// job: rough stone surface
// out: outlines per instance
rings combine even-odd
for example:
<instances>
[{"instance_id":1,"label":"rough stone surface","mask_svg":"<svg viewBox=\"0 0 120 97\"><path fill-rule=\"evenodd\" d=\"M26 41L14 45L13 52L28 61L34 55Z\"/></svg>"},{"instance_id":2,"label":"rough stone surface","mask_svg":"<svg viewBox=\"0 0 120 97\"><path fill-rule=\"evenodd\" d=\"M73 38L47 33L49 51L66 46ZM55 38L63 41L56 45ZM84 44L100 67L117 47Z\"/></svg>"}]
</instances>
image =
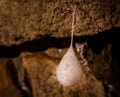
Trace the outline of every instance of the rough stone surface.
<instances>
[{"instance_id":1,"label":"rough stone surface","mask_svg":"<svg viewBox=\"0 0 120 97\"><path fill-rule=\"evenodd\" d=\"M19 90L17 86L16 88L16 86L13 80L12 81L11 73L9 71L10 67L9 69L9 59L7 58L0 58L0 97L23 97L20 90ZM15 76L14 74L13 76Z\"/></svg>"},{"instance_id":2,"label":"rough stone surface","mask_svg":"<svg viewBox=\"0 0 120 97\"><path fill-rule=\"evenodd\" d=\"M32 97L30 96L37 97L49 97L47 96L54 97L52 96L59 97L92 97L119 97L120 95L120 90L119 88L120 84L119 80L120 76L119 70L120 71L119 61L120 53L119 49L120 49L119 45L118 44L119 36L115 37L113 33L111 32L112 33L111 38L109 37L109 42L108 40L108 36L111 36L108 34L106 35L104 34L98 37L96 36L91 38L88 42L88 44L84 50L84 57L85 55L87 62L88 60L88 67L83 64L83 62L81 63L83 68L84 73L83 74L81 79L79 83L72 87L62 87L59 83L56 78L56 68L61 58L64 54L68 48L63 48L57 49L59 48L49 47L47 50L39 52L24 52L24 51L17 56L11 59L12 58L1 58L0 57L1 63L4 68L0 68L1 72L5 70L5 77L1 79L3 79L7 80L7 84L12 82L11 87L13 86L17 87L19 86L25 93L30 95L26 97ZM7 75L6 71L6 67L11 72ZM77 51L77 55L79 59L80 62L82 60L79 57L80 54ZM9 78L16 79L18 84L14 84L17 82L14 80L9 80ZM17 73L13 73L14 69L16 69ZM8 60L8 59L12 62L12 66ZM3 81L1 82L2 86L0 87L3 87ZM88 68L90 66L91 70ZM6 89L12 89L10 88L6 87L8 88ZM9 76L9 74L11 75L13 76ZM1 88L0 93L2 90ZM14 76L17 75L17 77Z\"/></svg>"},{"instance_id":3,"label":"rough stone surface","mask_svg":"<svg viewBox=\"0 0 120 97\"><path fill-rule=\"evenodd\" d=\"M20 44L26 41L30 41L39 38L49 36L58 38L61 37L66 37L70 36L71 26L71 5L70 0L11 0L0 0L0 45L10 46L11 45ZM76 0L74 5L76 6L76 17L75 30L74 35L77 36L81 36L97 34L97 33L110 29L114 27L120 27L120 0Z\"/></svg>"},{"instance_id":4,"label":"rough stone surface","mask_svg":"<svg viewBox=\"0 0 120 97\"><path fill-rule=\"evenodd\" d=\"M83 97L106 97L104 88L102 82L97 80L90 71L87 71L87 68L83 66L83 72L84 72L82 76L81 81L77 84L71 87L64 87L57 81L56 74L56 68L58 64L59 60L58 56L53 58L49 56L49 53L45 54L46 53L41 53L37 52L39 53L22 53L21 57L23 58L23 66L27 72L28 75L30 80L32 89L33 97L67 97L74 97L78 96ZM54 52L53 56L55 54ZM52 50L53 52L53 49Z\"/></svg>"},{"instance_id":5,"label":"rough stone surface","mask_svg":"<svg viewBox=\"0 0 120 97\"><path fill-rule=\"evenodd\" d=\"M72 87L64 87L59 84L56 78L56 67L63 55L66 51L69 44L70 34L71 30L71 0L0 0L0 97L23 97L21 96L30 97L78 97L120 97L120 88L119 90L120 82L119 80L120 76L120 60L119 62L120 54L119 42L120 40L119 36L120 28L120 0L75 0L76 14L75 27L74 36L74 42L88 42L88 47L84 51L84 55L88 63L89 68L85 66L82 66L84 72L82 77L79 83ZM9 45L11 47L5 47ZM110 30L112 28L116 29ZM109 30L111 31L105 31Z\"/></svg>"}]
</instances>

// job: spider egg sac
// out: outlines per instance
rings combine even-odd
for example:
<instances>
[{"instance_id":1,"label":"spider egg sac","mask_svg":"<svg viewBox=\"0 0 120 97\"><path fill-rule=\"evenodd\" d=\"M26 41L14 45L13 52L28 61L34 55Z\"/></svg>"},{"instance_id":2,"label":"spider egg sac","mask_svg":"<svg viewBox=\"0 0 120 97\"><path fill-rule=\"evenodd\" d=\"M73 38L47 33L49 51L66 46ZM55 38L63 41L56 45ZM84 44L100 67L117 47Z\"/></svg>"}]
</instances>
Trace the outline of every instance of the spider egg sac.
<instances>
[{"instance_id":1,"label":"spider egg sac","mask_svg":"<svg viewBox=\"0 0 120 97\"><path fill-rule=\"evenodd\" d=\"M82 73L81 65L80 65L78 60L76 56L75 55L74 50L73 52L73 48L71 45L70 47L63 57L59 64L57 68L57 72L56 73L58 81L64 86L71 86L78 83L80 80Z\"/></svg>"}]
</instances>

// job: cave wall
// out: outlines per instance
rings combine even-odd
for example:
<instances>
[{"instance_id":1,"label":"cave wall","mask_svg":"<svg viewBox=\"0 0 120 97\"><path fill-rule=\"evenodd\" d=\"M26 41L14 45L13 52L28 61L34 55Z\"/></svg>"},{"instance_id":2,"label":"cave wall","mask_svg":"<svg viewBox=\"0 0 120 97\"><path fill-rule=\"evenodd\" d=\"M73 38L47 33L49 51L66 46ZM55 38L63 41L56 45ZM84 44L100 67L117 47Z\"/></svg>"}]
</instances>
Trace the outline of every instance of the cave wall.
<instances>
[{"instance_id":1,"label":"cave wall","mask_svg":"<svg viewBox=\"0 0 120 97\"><path fill-rule=\"evenodd\" d=\"M18 95L21 97L48 97L46 96L55 97L80 97L78 96L85 97L119 97L120 95L119 84L120 86L119 79L120 78L119 71L120 70L119 63L119 53L120 55L118 44L119 46L120 18L120 0L100 0L77 0L73 2L69 0L0 0L0 96L4 97L8 97L10 94L14 97ZM88 63L87 67L83 67L84 74L81 81L75 86L68 88L62 87L58 82L55 74L56 68L60 60L68 48L70 43L71 21L71 5L74 5L76 9L75 30L74 33L74 49L76 43L87 43L86 47L84 50L84 57ZM78 54L79 57L79 51Z\"/></svg>"},{"instance_id":2,"label":"cave wall","mask_svg":"<svg viewBox=\"0 0 120 97\"><path fill-rule=\"evenodd\" d=\"M76 18L74 36L78 36L93 35L106 30L110 29L114 27L120 27L120 0L100 0L102 1L96 0L79 0L73 1L74 5L71 0L10 0L0 0L0 45L10 46L11 45L17 45L22 43L26 41L29 41L43 37L50 36L58 38L63 37L68 37L70 36L71 26L71 9L71 5L73 5L76 7Z\"/></svg>"},{"instance_id":3,"label":"cave wall","mask_svg":"<svg viewBox=\"0 0 120 97\"><path fill-rule=\"evenodd\" d=\"M118 97L120 96L119 91L120 93L119 87L120 83L119 80L120 76L119 73L120 69L119 62L120 53L119 49L120 49L118 44L119 44L120 39L119 38L119 33L120 29L116 28L96 35L84 37L80 41L79 37L74 37L74 48L76 51L75 43L81 44L85 44L84 52L83 54L85 59L87 63L87 67L82 61L82 68L83 72L84 72L80 81L80 82L72 87L64 87L57 81L56 76L56 68L61 59L66 51L68 49L69 45L65 45L70 43L69 38L65 39L64 38L60 39L59 40L61 44L63 41L63 44L58 46L54 40L50 40L48 44L42 44L47 48L41 49L42 48L38 44L42 43L38 40L19 45L18 46L4 47L0 47L2 48L0 51L1 54L0 59L0 63L1 61L0 67L4 67L5 68L0 68L1 69L0 76L3 81L4 79L6 83L10 83L9 84L8 86L2 81L0 83L0 87L5 87L9 89L5 91L0 91L0 95L5 95L5 97L8 97L9 91L14 91L15 93L13 96L20 93L23 97L48 97L46 96L54 97L52 96L61 97L80 97L78 96L85 97ZM76 52L77 56L79 59L80 62L81 60L80 56L81 57L79 52ZM9 86L15 87L17 88L10 88Z\"/></svg>"}]
</instances>

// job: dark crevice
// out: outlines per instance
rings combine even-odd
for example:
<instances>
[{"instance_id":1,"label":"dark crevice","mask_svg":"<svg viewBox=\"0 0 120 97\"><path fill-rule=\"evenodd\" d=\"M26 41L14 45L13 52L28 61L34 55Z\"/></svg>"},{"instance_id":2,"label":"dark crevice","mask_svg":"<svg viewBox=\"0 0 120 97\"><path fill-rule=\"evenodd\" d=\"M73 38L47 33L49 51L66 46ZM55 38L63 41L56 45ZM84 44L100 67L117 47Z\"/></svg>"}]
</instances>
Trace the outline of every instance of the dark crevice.
<instances>
[{"instance_id":1,"label":"dark crevice","mask_svg":"<svg viewBox=\"0 0 120 97\"><path fill-rule=\"evenodd\" d=\"M26 51L30 52L43 51L51 47L62 48L69 47L70 43L70 37L68 38L56 38L47 36L47 37L41 39L37 39L32 41L29 41L19 45L15 45L7 47L8 46L0 46L0 57L4 56L5 57L15 57L19 55L20 53L21 52ZM93 49L96 53L99 53L101 51L105 44L109 43L114 45L117 46L118 46L119 36L120 28L113 28L113 29L99 33L99 34L91 36L78 37L74 37L74 44L78 42L88 42L88 46ZM120 52L119 49L119 47L115 48L117 49L116 53Z\"/></svg>"},{"instance_id":2,"label":"dark crevice","mask_svg":"<svg viewBox=\"0 0 120 97\"><path fill-rule=\"evenodd\" d=\"M91 37L89 37L88 41L87 39L88 43L88 47L93 49L96 53L100 53L102 49L103 49L106 44L112 44L113 46L117 46L117 48L115 49L117 49L119 45L118 44L118 43L120 40L119 36L120 28L115 28L107 31L103 31L105 32L98 34Z\"/></svg>"},{"instance_id":3,"label":"dark crevice","mask_svg":"<svg viewBox=\"0 0 120 97\"><path fill-rule=\"evenodd\" d=\"M8 75L9 76L11 77L15 86L19 85L18 84L18 83L17 70L16 70L14 65L12 61L10 60L9 60L6 67Z\"/></svg>"},{"instance_id":4,"label":"dark crevice","mask_svg":"<svg viewBox=\"0 0 120 97\"><path fill-rule=\"evenodd\" d=\"M104 32L93 36L87 40L88 46L88 51L90 51L91 49L92 52L90 56L92 60L92 61L87 63L92 64L91 69L92 70L94 75L95 75L97 79L102 80L104 83L104 81L108 83L106 87L109 87L109 88L106 93L109 93L107 94L112 96L110 97L120 97L120 92L119 94L120 90L119 88L120 84L119 80L120 78L120 58L119 60L120 56L120 49L119 45L120 37L119 39L120 35L119 37L120 28L116 28L106 31L104 31ZM111 90L109 86L111 85L115 88L112 90ZM97 69L92 69L95 68ZM88 58L87 60L89 60Z\"/></svg>"},{"instance_id":5,"label":"dark crevice","mask_svg":"<svg viewBox=\"0 0 120 97\"><path fill-rule=\"evenodd\" d=\"M23 96L24 97L33 97L32 94L32 90L30 82L30 78L29 80L27 73L25 71L25 83L27 89L28 87L29 91L27 91L23 90L21 85L23 84L21 83L19 83L18 79L19 79L17 74L18 74L19 71L17 71L15 66L13 62L10 60L9 59L7 66L6 67L8 75L9 76L11 77L13 82L16 87L21 93Z\"/></svg>"}]
</instances>

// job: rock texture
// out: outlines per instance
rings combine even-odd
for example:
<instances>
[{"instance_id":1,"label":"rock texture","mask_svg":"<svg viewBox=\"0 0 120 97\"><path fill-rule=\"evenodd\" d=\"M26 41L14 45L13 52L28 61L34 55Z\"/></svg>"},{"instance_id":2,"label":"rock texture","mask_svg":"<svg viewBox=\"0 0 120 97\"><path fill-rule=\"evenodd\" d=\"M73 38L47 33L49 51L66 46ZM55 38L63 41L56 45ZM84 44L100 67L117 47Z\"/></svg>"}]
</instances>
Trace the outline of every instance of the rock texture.
<instances>
[{"instance_id":1,"label":"rock texture","mask_svg":"<svg viewBox=\"0 0 120 97\"><path fill-rule=\"evenodd\" d=\"M10 46L11 45L17 45L22 43L26 41L30 41L36 39L47 36L59 38L60 37L66 37L70 36L71 26L71 0L11 0L13 1L7 0L0 0L0 45ZM93 35L106 30L110 29L114 27L120 27L120 0L92 0L76 0L74 1L74 5L76 8L76 16L75 31L74 35L77 36Z\"/></svg>"},{"instance_id":2,"label":"rock texture","mask_svg":"<svg viewBox=\"0 0 120 97\"><path fill-rule=\"evenodd\" d=\"M18 58L21 58L22 56L23 62L22 64L21 64L26 71L28 75L31 87L32 87L32 91L33 97L68 97L92 97L106 97L104 88L102 82L96 79L90 71L89 72L85 66L83 66L83 73L81 81L76 85L75 85L72 87L64 87L57 81L56 74L56 68L59 62L59 57L57 57L57 56L53 58L49 56L49 52L51 52L55 51L57 54L57 49L50 49L46 54L44 53L38 53L40 52L32 53L22 53L20 57ZM53 56L55 54L54 52ZM19 69L18 72L20 72ZM59 51L58 52L59 54Z\"/></svg>"},{"instance_id":3,"label":"rock texture","mask_svg":"<svg viewBox=\"0 0 120 97\"><path fill-rule=\"evenodd\" d=\"M65 48L67 44L64 44L64 47L58 48L53 47L55 46L50 47L50 46L45 50L38 50L40 45L36 45L38 46L38 49L35 45L35 48L37 48L36 52L29 51L25 51L23 50L20 54L18 49L19 48L20 49L27 48L22 45L21 45L16 48L16 46L13 46L12 49L10 47L6 47L6 50L2 49L1 52L4 52L1 56L6 56L7 58L0 57L0 78L6 80L4 81L0 81L0 83L1 87L6 86L6 89L11 90L11 88L7 86L15 87L19 87L20 88L15 88L13 89L14 93L14 95L22 95L26 97L48 97L46 96L54 97L52 96L61 97L80 97L78 96L85 97L120 97L120 88L119 90L120 82L119 80L120 76L120 65L119 67L120 49L118 42L120 41L119 34L120 29L116 29L109 32L102 33L91 37L84 40L88 43L84 50L83 55L85 56L88 63L88 67L83 64L86 61L80 57L82 52L77 50L77 57L78 57L81 64L82 64L83 70L84 72L80 81L76 86L70 87L65 88L60 85L56 78L56 68L62 57L68 48ZM5 94L6 92L5 97L8 97L7 92L7 91L1 89L0 92L4 92ZM14 53L15 53L18 52L19 54L13 57ZM5 96L1 93L0 97L1 96ZM84 61L82 62L81 63L81 58ZM34 45L30 45L33 47L34 49ZM75 46L78 48L79 46L80 45ZM23 93L27 94L27 96L23 94ZM27 49L31 48L29 46ZM25 92L20 92L21 90ZM112 32L116 32L115 34ZM79 44L83 44L82 42ZM57 41L56 44L57 46ZM7 55L6 52L7 50ZM17 71L15 72L12 71Z\"/></svg>"},{"instance_id":4,"label":"rock texture","mask_svg":"<svg viewBox=\"0 0 120 97\"><path fill-rule=\"evenodd\" d=\"M0 58L0 97L23 97L21 92L18 87L17 88L15 83L14 82L16 81L13 81L12 76L16 77L15 76L15 74L13 75L11 75L9 66L10 66L9 62L10 63L8 58ZM17 80L17 79L18 78L14 79Z\"/></svg>"},{"instance_id":5,"label":"rock texture","mask_svg":"<svg viewBox=\"0 0 120 97\"><path fill-rule=\"evenodd\" d=\"M54 0L0 0L0 97L17 97L15 96L22 97L70 97L120 97L120 88L119 90L120 82L119 80L120 76L120 60L119 62L120 54L119 42L120 40L119 36L120 28L120 0L72 0ZM76 14L74 38L74 42L81 42L79 43L87 42L88 46L84 50L84 56L87 58L84 61L88 62L88 66L82 65L83 71L84 72L80 81L78 84L72 87L64 87L59 84L56 78L56 68L59 62L66 50L69 45L69 40L71 29L71 14L72 4L76 9ZM81 52L77 52L79 57ZM112 28L116 28L112 30ZM78 59L81 60L81 58Z\"/></svg>"}]
</instances>

